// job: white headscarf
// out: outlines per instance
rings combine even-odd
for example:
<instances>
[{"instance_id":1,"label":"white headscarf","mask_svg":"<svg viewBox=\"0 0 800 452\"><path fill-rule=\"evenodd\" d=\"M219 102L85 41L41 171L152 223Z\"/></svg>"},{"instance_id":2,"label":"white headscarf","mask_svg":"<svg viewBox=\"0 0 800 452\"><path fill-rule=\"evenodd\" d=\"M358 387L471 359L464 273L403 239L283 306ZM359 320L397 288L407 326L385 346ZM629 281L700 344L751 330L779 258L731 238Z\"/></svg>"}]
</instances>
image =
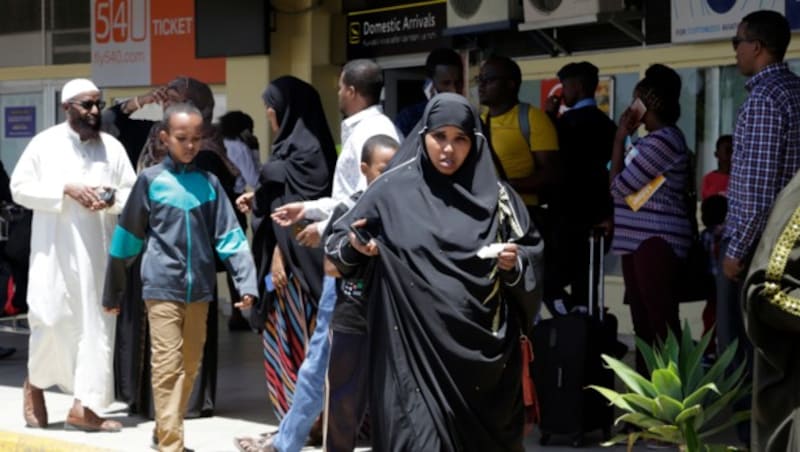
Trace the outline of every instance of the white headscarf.
<instances>
[{"instance_id":1,"label":"white headscarf","mask_svg":"<svg viewBox=\"0 0 800 452\"><path fill-rule=\"evenodd\" d=\"M61 90L61 102L66 103L78 95L89 92L100 92L99 88L90 80L83 78L77 78L66 83Z\"/></svg>"}]
</instances>

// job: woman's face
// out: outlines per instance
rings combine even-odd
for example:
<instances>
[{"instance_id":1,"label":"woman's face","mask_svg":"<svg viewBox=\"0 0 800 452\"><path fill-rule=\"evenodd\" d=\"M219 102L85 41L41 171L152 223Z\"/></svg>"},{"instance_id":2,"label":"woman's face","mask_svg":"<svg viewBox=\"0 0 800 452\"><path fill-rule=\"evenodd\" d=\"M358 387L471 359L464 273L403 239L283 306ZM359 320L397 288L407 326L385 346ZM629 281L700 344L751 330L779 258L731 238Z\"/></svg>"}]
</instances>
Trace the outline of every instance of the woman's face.
<instances>
[{"instance_id":1,"label":"woman's face","mask_svg":"<svg viewBox=\"0 0 800 452\"><path fill-rule=\"evenodd\" d=\"M472 140L469 135L459 128L454 126L443 126L428 132L425 136L425 147L430 160L437 171L444 175L450 176L457 172L466 160L472 146Z\"/></svg>"},{"instance_id":2,"label":"woman's face","mask_svg":"<svg viewBox=\"0 0 800 452\"><path fill-rule=\"evenodd\" d=\"M270 127L271 131L273 135L277 135L280 129L280 127L277 116L277 113L273 107L267 106L266 111L267 117Z\"/></svg>"}]
</instances>

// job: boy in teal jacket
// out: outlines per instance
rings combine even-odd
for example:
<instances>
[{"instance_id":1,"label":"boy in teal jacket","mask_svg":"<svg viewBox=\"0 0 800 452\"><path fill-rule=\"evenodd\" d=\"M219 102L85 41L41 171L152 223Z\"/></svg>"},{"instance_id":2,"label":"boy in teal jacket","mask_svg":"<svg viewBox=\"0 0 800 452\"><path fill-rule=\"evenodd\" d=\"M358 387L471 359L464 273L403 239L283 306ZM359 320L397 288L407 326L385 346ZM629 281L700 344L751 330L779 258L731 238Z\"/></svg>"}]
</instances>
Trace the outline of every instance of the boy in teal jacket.
<instances>
[{"instance_id":1,"label":"boy in teal jacket","mask_svg":"<svg viewBox=\"0 0 800 452\"><path fill-rule=\"evenodd\" d=\"M167 109L164 118L167 128L159 133L159 138L169 149L169 155L159 164L142 171L133 188L113 236L103 299L104 308L111 312L119 312L119 303L126 285L126 268L143 252L141 268L142 294L146 304L150 330L152 354L152 381L156 420L156 433L159 451L183 451L183 419L192 387L200 365L206 334L206 320L209 302L213 299L216 281L215 257L219 257L233 277L237 289L243 296L237 307L246 308L251 305L257 292L255 267L248 243L222 187L215 176L194 166L193 161L201 147L203 121L200 111L188 104L176 104Z\"/></svg>"}]
</instances>

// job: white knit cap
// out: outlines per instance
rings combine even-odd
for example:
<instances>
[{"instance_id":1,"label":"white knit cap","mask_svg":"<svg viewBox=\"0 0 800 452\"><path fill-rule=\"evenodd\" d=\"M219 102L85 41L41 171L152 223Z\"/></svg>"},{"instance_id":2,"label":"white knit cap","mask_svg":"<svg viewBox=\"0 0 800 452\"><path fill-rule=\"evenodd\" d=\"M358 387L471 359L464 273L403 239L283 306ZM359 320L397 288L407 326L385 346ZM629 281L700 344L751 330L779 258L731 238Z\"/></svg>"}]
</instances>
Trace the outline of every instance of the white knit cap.
<instances>
[{"instance_id":1,"label":"white knit cap","mask_svg":"<svg viewBox=\"0 0 800 452\"><path fill-rule=\"evenodd\" d=\"M61 102L65 103L80 94L91 92L98 92L100 91L96 85L90 80L82 78L77 78L66 83L61 90Z\"/></svg>"}]
</instances>

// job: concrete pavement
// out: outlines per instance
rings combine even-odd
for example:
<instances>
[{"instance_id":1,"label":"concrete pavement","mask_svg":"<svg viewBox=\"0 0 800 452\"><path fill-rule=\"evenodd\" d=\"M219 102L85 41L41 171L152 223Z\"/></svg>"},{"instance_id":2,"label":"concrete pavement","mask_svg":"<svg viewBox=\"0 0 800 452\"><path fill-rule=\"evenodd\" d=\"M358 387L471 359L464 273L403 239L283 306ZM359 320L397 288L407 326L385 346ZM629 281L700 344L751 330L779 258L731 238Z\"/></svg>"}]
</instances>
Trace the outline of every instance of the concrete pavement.
<instances>
[{"instance_id":1,"label":"concrete pavement","mask_svg":"<svg viewBox=\"0 0 800 452\"><path fill-rule=\"evenodd\" d=\"M72 397L52 389L45 392L50 424L47 429L32 429L25 427L22 412L22 383L26 375L27 335L0 333L0 346L12 346L18 349L13 356L0 361L0 447L0 451L144 451L149 450L153 421L137 417L128 417L123 403L116 403L104 414L123 423L123 431L116 433L89 433L64 430L63 422L72 403ZM260 338L253 334L245 332L229 333L222 315L220 325L217 406L214 417L185 420L186 446L201 452L234 451L233 440L235 436L252 435L277 429L277 423L269 406L264 376ZM526 437L526 450L545 450L555 452L575 451L567 443L568 438L553 438L553 446L543 447L538 445L538 432ZM595 445L581 449L585 451L623 451L624 447L604 448ZM587 443L599 441L599 432L596 437L588 436ZM635 450L644 451L645 447L637 445ZM303 451L317 451L321 449L307 448Z\"/></svg>"}]
</instances>

